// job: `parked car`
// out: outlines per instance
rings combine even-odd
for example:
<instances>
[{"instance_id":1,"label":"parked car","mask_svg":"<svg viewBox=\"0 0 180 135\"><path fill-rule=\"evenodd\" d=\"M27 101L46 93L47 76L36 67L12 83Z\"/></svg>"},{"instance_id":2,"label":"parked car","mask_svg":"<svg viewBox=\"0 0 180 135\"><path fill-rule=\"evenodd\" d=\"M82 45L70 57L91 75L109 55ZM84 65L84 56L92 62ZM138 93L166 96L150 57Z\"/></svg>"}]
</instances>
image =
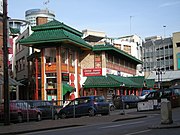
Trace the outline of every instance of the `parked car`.
<instances>
[{"instance_id":1,"label":"parked car","mask_svg":"<svg viewBox=\"0 0 180 135\"><path fill-rule=\"evenodd\" d=\"M141 100L138 104L138 111L151 110L160 109L161 107L161 102L165 101L167 100L171 102L171 107L176 107L180 106L180 88L174 87L170 87L172 88L168 88L154 91L149 93L144 100Z\"/></svg>"},{"instance_id":2,"label":"parked car","mask_svg":"<svg viewBox=\"0 0 180 135\"><path fill-rule=\"evenodd\" d=\"M157 100L159 104L162 100L163 98L163 100L166 99L170 101L171 101L171 105L172 107L176 107L180 106L180 88L170 87L172 88L169 88L158 90L154 92L149 93L145 100L156 99L157 99Z\"/></svg>"},{"instance_id":3,"label":"parked car","mask_svg":"<svg viewBox=\"0 0 180 135\"><path fill-rule=\"evenodd\" d=\"M20 122L32 120L37 120L37 121L41 120L41 111L39 109L31 108L26 102L19 100L12 100L14 101L10 101L9 106L10 104L10 121L15 122ZM3 122L4 120L4 103L1 103L0 106L0 122Z\"/></svg>"},{"instance_id":4,"label":"parked car","mask_svg":"<svg viewBox=\"0 0 180 135\"><path fill-rule=\"evenodd\" d=\"M142 100L145 99L147 95L151 92L155 92L157 90L142 90L142 92L140 96L138 97Z\"/></svg>"},{"instance_id":5,"label":"parked car","mask_svg":"<svg viewBox=\"0 0 180 135\"><path fill-rule=\"evenodd\" d=\"M109 113L109 103L104 100L106 99L102 96L87 96L83 97L77 98L73 100L67 105L59 111L58 116L61 118L72 117L87 116L85 115L93 116L97 114L106 115L110 114Z\"/></svg>"},{"instance_id":6,"label":"parked car","mask_svg":"<svg viewBox=\"0 0 180 135\"><path fill-rule=\"evenodd\" d=\"M117 95L116 97L115 95L114 101L113 101L116 108L118 109L122 109L123 107L127 109L132 108L136 108L137 107L137 103L142 99L139 99L139 97L135 95Z\"/></svg>"},{"instance_id":7,"label":"parked car","mask_svg":"<svg viewBox=\"0 0 180 135\"><path fill-rule=\"evenodd\" d=\"M47 101L37 100L28 100L24 101L27 102L30 106L31 108L35 108L41 111L41 119L58 119L57 111L51 102Z\"/></svg>"}]
</instances>

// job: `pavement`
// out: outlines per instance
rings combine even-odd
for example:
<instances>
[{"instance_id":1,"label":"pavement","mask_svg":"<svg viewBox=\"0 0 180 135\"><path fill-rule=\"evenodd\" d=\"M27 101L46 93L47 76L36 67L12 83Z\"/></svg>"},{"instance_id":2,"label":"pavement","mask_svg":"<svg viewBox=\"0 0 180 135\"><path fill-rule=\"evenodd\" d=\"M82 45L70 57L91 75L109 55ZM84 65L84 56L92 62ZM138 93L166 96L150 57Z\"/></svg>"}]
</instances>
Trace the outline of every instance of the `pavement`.
<instances>
[{"instance_id":1,"label":"pavement","mask_svg":"<svg viewBox=\"0 0 180 135\"><path fill-rule=\"evenodd\" d=\"M126 112L125 114L121 113L118 111L113 111L110 115L106 116L100 116L100 115L92 117L84 116L86 117L72 118L65 119L51 120L44 120L37 122L33 121L20 123L15 124L11 123L10 125L3 126L5 125L2 123L0 123L0 135L21 134L26 133L39 131L56 129L73 127L90 125L97 124L99 124L107 122L113 122L125 120L135 119L147 117L150 114L155 113L159 113L159 111L143 112ZM165 128L175 128L180 127L180 123L175 123L166 125L158 124L158 123L148 128L160 128L158 129ZM180 111L180 107L179 109L176 111Z\"/></svg>"}]
</instances>

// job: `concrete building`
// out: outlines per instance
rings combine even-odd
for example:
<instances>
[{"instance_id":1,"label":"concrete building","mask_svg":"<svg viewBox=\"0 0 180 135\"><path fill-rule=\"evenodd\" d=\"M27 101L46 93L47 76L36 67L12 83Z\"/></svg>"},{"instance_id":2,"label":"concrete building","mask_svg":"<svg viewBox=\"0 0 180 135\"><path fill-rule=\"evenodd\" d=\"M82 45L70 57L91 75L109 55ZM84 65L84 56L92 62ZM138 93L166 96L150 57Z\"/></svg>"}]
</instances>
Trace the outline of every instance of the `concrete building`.
<instances>
[{"instance_id":1,"label":"concrete building","mask_svg":"<svg viewBox=\"0 0 180 135\"><path fill-rule=\"evenodd\" d=\"M140 60L142 60L142 55L141 57L142 51L142 39L137 35L129 35L131 36L126 36L115 39L114 40L114 46L120 49L133 56Z\"/></svg>"},{"instance_id":2,"label":"concrete building","mask_svg":"<svg viewBox=\"0 0 180 135\"><path fill-rule=\"evenodd\" d=\"M173 33L173 37L163 38L156 36L148 38L146 38L144 43L143 46L143 69L145 73L147 79L155 79L155 80L157 84L158 88L167 87L169 87L176 84L180 84L180 77L179 79L180 73L179 71L180 67L180 32L175 32L177 33Z\"/></svg>"},{"instance_id":3,"label":"concrete building","mask_svg":"<svg viewBox=\"0 0 180 135\"><path fill-rule=\"evenodd\" d=\"M36 26L37 22L37 20L36 22L37 17L43 17L47 18L47 22L52 21L55 17L55 16L54 12L49 10L50 9L45 8L47 9L31 9L26 11L25 14L25 20L31 23L29 24L32 26Z\"/></svg>"},{"instance_id":4,"label":"concrete building","mask_svg":"<svg viewBox=\"0 0 180 135\"><path fill-rule=\"evenodd\" d=\"M180 32L175 32L177 33L173 33L173 53L174 55L173 54L174 64L174 70L180 70Z\"/></svg>"},{"instance_id":5,"label":"concrete building","mask_svg":"<svg viewBox=\"0 0 180 135\"><path fill-rule=\"evenodd\" d=\"M160 38L159 40L159 37L155 38L154 37L151 39L151 41L149 37L147 41L145 38L145 42L143 44L143 55L142 53L143 61L143 69L145 73L146 76L150 74L152 71L156 71L158 69L162 71L169 71L174 69L173 58L173 44L172 39L171 37L167 38Z\"/></svg>"}]
</instances>

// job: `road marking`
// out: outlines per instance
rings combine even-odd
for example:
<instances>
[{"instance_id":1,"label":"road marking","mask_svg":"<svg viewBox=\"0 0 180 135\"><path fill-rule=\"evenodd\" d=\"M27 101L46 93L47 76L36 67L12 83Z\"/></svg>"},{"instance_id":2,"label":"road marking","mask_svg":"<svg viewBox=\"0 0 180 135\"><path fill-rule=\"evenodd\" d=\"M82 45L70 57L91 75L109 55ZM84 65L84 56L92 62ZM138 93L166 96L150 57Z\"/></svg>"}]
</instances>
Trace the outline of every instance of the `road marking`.
<instances>
[{"instance_id":1,"label":"road marking","mask_svg":"<svg viewBox=\"0 0 180 135\"><path fill-rule=\"evenodd\" d=\"M146 122L144 121L138 121L140 122L135 122L122 124L114 125L102 127L98 128L100 129L111 128L115 127L119 127L128 125L132 125L142 123Z\"/></svg>"},{"instance_id":2,"label":"road marking","mask_svg":"<svg viewBox=\"0 0 180 135\"><path fill-rule=\"evenodd\" d=\"M145 130L136 132L124 134L125 135L133 135L143 133L151 131L150 128L149 130Z\"/></svg>"}]
</instances>

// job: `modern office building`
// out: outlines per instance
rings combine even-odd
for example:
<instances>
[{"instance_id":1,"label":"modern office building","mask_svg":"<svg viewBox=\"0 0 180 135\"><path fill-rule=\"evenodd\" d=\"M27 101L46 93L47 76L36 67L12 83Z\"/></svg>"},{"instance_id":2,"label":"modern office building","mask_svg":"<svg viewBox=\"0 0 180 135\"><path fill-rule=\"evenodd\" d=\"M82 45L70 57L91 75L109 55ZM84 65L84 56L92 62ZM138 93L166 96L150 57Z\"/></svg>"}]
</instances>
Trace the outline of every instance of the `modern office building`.
<instances>
[{"instance_id":1,"label":"modern office building","mask_svg":"<svg viewBox=\"0 0 180 135\"><path fill-rule=\"evenodd\" d=\"M174 33L173 34L173 53L174 55L173 54L174 62L174 70L180 70L180 32L176 32Z\"/></svg>"},{"instance_id":2,"label":"modern office building","mask_svg":"<svg viewBox=\"0 0 180 135\"><path fill-rule=\"evenodd\" d=\"M175 32L177 33L173 33L173 37L163 38L161 38L157 36L150 37L145 39L145 41L143 45L143 69L145 73L146 78L149 79L155 79L155 80L157 84L158 88L167 87L169 87L173 85L180 84L180 77L179 79L180 73L180 32Z\"/></svg>"},{"instance_id":3,"label":"modern office building","mask_svg":"<svg viewBox=\"0 0 180 135\"><path fill-rule=\"evenodd\" d=\"M54 12L49 10L50 9L45 8L47 9L31 9L26 11L25 14L25 20L30 22L31 27L32 26L36 26L37 22L37 20L36 22L37 17L46 17L47 18L47 22L52 21L55 17L55 16Z\"/></svg>"},{"instance_id":4,"label":"modern office building","mask_svg":"<svg viewBox=\"0 0 180 135\"><path fill-rule=\"evenodd\" d=\"M172 37L166 38L159 38L157 35L157 38L153 37L151 38L146 38L144 43L143 44L143 51L142 55L143 59L143 69L145 73L145 75L147 75L153 71L159 70L163 71L167 71L174 70L173 57L173 46Z\"/></svg>"}]
</instances>

